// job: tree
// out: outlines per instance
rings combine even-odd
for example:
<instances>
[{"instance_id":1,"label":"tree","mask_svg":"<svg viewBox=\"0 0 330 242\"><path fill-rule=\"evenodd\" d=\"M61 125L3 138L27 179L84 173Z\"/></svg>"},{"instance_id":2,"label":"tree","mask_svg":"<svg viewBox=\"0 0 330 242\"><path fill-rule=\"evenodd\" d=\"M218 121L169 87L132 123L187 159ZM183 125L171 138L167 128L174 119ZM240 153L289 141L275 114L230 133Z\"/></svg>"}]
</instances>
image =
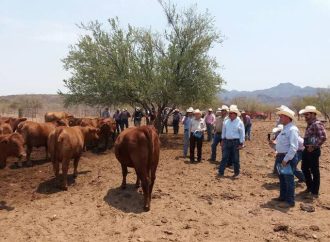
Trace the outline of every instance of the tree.
<instances>
[{"instance_id":1,"label":"tree","mask_svg":"<svg viewBox=\"0 0 330 242\"><path fill-rule=\"evenodd\" d=\"M305 97L303 99L303 107L308 105L312 105L316 106L328 121L330 121L330 89L326 89L318 92L315 96L311 96Z\"/></svg>"},{"instance_id":2,"label":"tree","mask_svg":"<svg viewBox=\"0 0 330 242\"><path fill-rule=\"evenodd\" d=\"M181 12L177 12L176 6L159 1L168 21L168 27L162 34L139 28L135 28L130 25L125 29L120 27L118 18L108 20L109 27L108 31L104 30L102 24L96 21L80 26L87 34L80 38L77 44L71 46L68 56L63 60L65 69L71 72L71 77L63 82L70 92L66 94L60 92L64 97L67 105L79 103L84 103L90 105L128 104L142 106L145 110L157 109L156 125L160 130L162 113L166 107L170 107L170 112L180 106L200 105L212 102L224 82L217 70L219 66L215 58L210 56L208 52L214 44L222 42L222 38L215 28L213 19L208 12L202 14L198 13L196 7L191 7Z\"/></svg>"}]
</instances>

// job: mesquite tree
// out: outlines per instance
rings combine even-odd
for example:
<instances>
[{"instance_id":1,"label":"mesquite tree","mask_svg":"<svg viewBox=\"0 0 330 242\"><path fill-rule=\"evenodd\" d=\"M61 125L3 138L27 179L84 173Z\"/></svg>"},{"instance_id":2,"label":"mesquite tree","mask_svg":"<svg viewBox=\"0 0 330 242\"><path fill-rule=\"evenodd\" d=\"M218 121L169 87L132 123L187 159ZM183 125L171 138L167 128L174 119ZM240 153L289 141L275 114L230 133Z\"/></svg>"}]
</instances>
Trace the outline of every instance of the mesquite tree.
<instances>
[{"instance_id":1,"label":"mesquite tree","mask_svg":"<svg viewBox=\"0 0 330 242\"><path fill-rule=\"evenodd\" d=\"M81 37L77 43L70 47L70 51L68 55L63 61L65 69L71 72L71 77L64 82L70 93L60 93L65 96L66 104L84 103L90 105L111 105L128 104L141 106L147 110L155 109L157 113L156 125L160 130L162 121L162 113L165 108L170 108L168 115L177 107L184 106L199 105L212 102L224 82L217 70L219 66L215 58L209 55L209 50L217 43L221 43L222 39L214 25L214 20L208 12L198 13L195 6L182 11L178 12L175 6L158 1L163 9L168 22L168 26L163 33L159 33L144 29L134 27L130 25L126 28L120 27L118 18L109 19L106 27L96 21L79 25L86 34Z\"/></svg>"}]
</instances>

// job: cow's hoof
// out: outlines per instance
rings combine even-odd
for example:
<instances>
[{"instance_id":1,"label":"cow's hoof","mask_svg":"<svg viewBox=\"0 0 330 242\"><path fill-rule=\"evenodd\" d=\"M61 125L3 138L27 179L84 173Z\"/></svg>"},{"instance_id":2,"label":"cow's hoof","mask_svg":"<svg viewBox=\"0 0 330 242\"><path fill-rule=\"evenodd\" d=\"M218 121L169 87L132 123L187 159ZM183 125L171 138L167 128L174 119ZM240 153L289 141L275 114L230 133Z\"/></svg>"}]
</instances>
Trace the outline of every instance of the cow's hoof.
<instances>
[{"instance_id":1,"label":"cow's hoof","mask_svg":"<svg viewBox=\"0 0 330 242\"><path fill-rule=\"evenodd\" d=\"M61 186L60 189L64 191L67 191L68 189L68 187L66 186Z\"/></svg>"},{"instance_id":2,"label":"cow's hoof","mask_svg":"<svg viewBox=\"0 0 330 242\"><path fill-rule=\"evenodd\" d=\"M150 207L144 206L144 208L143 208L145 212L146 212L150 211Z\"/></svg>"},{"instance_id":3,"label":"cow's hoof","mask_svg":"<svg viewBox=\"0 0 330 242\"><path fill-rule=\"evenodd\" d=\"M140 184L136 184L135 187L137 190L140 186Z\"/></svg>"},{"instance_id":4,"label":"cow's hoof","mask_svg":"<svg viewBox=\"0 0 330 242\"><path fill-rule=\"evenodd\" d=\"M73 178L76 179L78 175L79 174L73 174Z\"/></svg>"}]
</instances>

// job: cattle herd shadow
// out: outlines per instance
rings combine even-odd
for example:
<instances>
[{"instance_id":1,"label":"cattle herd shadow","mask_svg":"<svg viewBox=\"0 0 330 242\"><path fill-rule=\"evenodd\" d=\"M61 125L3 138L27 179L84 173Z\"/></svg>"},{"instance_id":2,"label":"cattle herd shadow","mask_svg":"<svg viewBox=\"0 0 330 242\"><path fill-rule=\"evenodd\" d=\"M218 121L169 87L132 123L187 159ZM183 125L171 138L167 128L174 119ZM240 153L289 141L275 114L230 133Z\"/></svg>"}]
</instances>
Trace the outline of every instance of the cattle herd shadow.
<instances>
[{"instance_id":1,"label":"cattle herd shadow","mask_svg":"<svg viewBox=\"0 0 330 242\"><path fill-rule=\"evenodd\" d=\"M9 211L15 210L13 209L15 208L8 205L7 204L5 201L0 201L0 210L4 210Z\"/></svg>"},{"instance_id":2,"label":"cattle herd shadow","mask_svg":"<svg viewBox=\"0 0 330 242\"><path fill-rule=\"evenodd\" d=\"M42 165L50 162L49 159L40 159L36 160L31 160L32 164L32 166L40 166ZM27 165L26 161L25 160L22 164L22 166L18 166L18 165L14 163L9 166L10 169L19 169L32 167Z\"/></svg>"},{"instance_id":3,"label":"cattle herd shadow","mask_svg":"<svg viewBox=\"0 0 330 242\"><path fill-rule=\"evenodd\" d=\"M47 195L56 193L64 191L60 188L59 187L61 180L62 182L62 178L61 174L59 178L53 177L51 179L41 182L38 187L36 191L38 193L43 194L47 194ZM68 174L68 186L75 184L75 179L73 175L74 174ZM84 174L91 172L92 171L81 171L83 172L78 172L78 176Z\"/></svg>"},{"instance_id":4,"label":"cattle herd shadow","mask_svg":"<svg viewBox=\"0 0 330 242\"><path fill-rule=\"evenodd\" d=\"M127 184L126 189L123 189L120 187L109 189L105 197L104 196L104 200L108 205L120 210L126 213L136 213L136 214L144 212L143 207L143 200L144 202L142 191L141 194L135 186L135 184Z\"/></svg>"}]
</instances>

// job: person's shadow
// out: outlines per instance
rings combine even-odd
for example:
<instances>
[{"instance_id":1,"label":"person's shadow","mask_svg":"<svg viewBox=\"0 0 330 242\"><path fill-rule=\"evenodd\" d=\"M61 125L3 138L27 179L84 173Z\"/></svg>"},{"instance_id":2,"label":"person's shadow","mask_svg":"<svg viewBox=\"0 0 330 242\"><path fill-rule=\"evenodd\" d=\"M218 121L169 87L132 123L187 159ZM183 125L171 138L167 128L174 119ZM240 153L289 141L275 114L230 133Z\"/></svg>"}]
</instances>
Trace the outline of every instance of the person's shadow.
<instances>
[{"instance_id":1,"label":"person's shadow","mask_svg":"<svg viewBox=\"0 0 330 242\"><path fill-rule=\"evenodd\" d=\"M14 207L8 206L6 202L4 201L0 201L0 210L3 210L10 211L14 210Z\"/></svg>"},{"instance_id":2,"label":"person's shadow","mask_svg":"<svg viewBox=\"0 0 330 242\"><path fill-rule=\"evenodd\" d=\"M283 213L287 213L290 209L291 208L282 208L279 206L280 202L276 201L274 201L273 199L265 203L260 205L261 208L265 208L275 210L277 210Z\"/></svg>"},{"instance_id":3,"label":"person's shadow","mask_svg":"<svg viewBox=\"0 0 330 242\"><path fill-rule=\"evenodd\" d=\"M37 193L44 194L52 194L64 191L59 187L61 180L62 182L62 175L60 175L59 178L53 177L52 178L47 180L40 183L36 191ZM68 179L67 183L68 187L73 184L75 183L75 179L73 175L74 174L68 174ZM82 172L78 172L78 176L84 174L91 172L92 171L80 171Z\"/></svg>"},{"instance_id":4,"label":"person's shadow","mask_svg":"<svg viewBox=\"0 0 330 242\"><path fill-rule=\"evenodd\" d=\"M136 214L144 212L143 207L144 198L143 195L142 190L140 193L138 190L135 186L135 184L127 184L125 190L120 187L109 189L107 193L104 198L104 200L108 205L120 210L126 213L136 213Z\"/></svg>"}]
</instances>

